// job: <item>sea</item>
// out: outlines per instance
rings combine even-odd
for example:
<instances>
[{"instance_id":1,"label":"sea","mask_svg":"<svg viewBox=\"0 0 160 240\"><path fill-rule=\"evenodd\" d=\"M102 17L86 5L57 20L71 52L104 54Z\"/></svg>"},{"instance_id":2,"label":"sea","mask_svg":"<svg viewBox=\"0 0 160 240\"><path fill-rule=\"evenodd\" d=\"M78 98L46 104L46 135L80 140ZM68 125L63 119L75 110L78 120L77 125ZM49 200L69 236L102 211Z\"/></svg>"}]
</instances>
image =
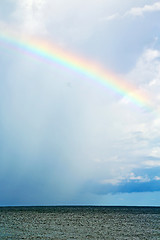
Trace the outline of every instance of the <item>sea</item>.
<instances>
[{"instance_id":1,"label":"sea","mask_svg":"<svg viewBox=\"0 0 160 240\"><path fill-rule=\"evenodd\" d=\"M80 206L57 206L55 207L0 207L0 240L19 240L23 239L50 240L48 239L57 240L71 240L75 239L84 240L90 239L91 240L103 239L110 240L160 240L160 207L114 207Z\"/></svg>"}]
</instances>

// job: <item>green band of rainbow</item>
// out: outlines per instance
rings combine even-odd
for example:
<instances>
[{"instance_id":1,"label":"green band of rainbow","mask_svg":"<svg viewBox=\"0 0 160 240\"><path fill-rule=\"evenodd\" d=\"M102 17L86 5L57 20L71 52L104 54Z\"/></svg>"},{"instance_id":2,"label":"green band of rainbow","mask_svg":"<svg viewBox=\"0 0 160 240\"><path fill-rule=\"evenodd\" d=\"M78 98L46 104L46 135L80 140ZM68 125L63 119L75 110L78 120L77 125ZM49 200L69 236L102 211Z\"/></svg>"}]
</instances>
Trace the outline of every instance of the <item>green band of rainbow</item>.
<instances>
[{"instance_id":1,"label":"green band of rainbow","mask_svg":"<svg viewBox=\"0 0 160 240\"><path fill-rule=\"evenodd\" d=\"M112 72L112 74L105 70L99 65L80 57L74 55L69 52L63 50L58 48L58 47L48 43L47 41L28 39L27 38L23 39L8 34L0 33L0 42L12 47L23 51L31 54L39 58L44 59L52 63L55 63L85 76L93 80L124 97L126 97L132 102L140 107L144 107L150 109L150 103L146 95L142 94L142 93L139 89L116 76Z\"/></svg>"}]
</instances>

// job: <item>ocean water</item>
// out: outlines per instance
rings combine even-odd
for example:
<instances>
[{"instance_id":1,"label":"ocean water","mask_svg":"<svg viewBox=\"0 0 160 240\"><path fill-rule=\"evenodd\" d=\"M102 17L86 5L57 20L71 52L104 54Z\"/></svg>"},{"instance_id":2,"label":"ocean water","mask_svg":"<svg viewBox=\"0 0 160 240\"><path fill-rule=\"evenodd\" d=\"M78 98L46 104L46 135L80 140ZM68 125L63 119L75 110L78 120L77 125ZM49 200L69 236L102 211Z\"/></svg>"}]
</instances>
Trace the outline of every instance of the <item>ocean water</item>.
<instances>
[{"instance_id":1,"label":"ocean water","mask_svg":"<svg viewBox=\"0 0 160 240\"><path fill-rule=\"evenodd\" d=\"M85 240L90 239L90 240L94 239L122 240L132 239L151 240L149 239L156 240L160 239L160 208L156 207L2 207L0 210L0 240L21 239L39 239L66 240L80 239Z\"/></svg>"}]
</instances>

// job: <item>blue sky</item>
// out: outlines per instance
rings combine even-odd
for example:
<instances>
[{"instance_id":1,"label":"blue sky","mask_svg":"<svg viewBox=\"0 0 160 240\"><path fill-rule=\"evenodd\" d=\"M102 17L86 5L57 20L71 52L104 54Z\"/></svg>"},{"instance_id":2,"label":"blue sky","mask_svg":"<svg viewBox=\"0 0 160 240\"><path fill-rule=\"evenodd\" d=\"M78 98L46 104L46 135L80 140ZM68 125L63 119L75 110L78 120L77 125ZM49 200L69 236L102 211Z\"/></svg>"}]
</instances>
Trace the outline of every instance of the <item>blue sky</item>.
<instances>
[{"instance_id":1,"label":"blue sky","mask_svg":"<svg viewBox=\"0 0 160 240\"><path fill-rule=\"evenodd\" d=\"M160 10L160 1L134 0L94 0L67 0L7 0L0 4L0 33L11 31L22 36L33 36L39 39L45 39L55 43L59 47L100 64L143 91L148 94L153 107L153 111L138 107L127 99L91 80L69 71L46 64L11 48L7 48L0 40L0 74L1 78L0 101L0 205L41 205L76 204L111 205L160 205L160 115L158 109L160 102Z\"/></svg>"}]
</instances>

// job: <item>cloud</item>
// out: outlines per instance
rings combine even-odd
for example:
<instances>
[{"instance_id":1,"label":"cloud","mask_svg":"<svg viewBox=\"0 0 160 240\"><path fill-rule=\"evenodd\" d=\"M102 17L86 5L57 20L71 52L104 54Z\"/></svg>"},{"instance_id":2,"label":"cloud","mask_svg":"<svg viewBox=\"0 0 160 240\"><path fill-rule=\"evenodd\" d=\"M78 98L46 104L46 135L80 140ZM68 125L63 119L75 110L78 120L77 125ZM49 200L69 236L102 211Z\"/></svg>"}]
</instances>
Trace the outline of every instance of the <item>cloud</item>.
<instances>
[{"instance_id":1,"label":"cloud","mask_svg":"<svg viewBox=\"0 0 160 240\"><path fill-rule=\"evenodd\" d=\"M151 180L147 177L149 176L135 176L135 175L132 171L128 177L128 181L133 181L137 182L135 181L140 182L148 182Z\"/></svg>"},{"instance_id":2,"label":"cloud","mask_svg":"<svg viewBox=\"0 0 160 240\"><path fill-rule=\"evenodd\" d=\"M146 166L151 167L156 167L160 166L160 161L147 160L149 161L145 161L142 163Z\"/></svg>"},{"instance_id":3,"label":"cloud","mask_svg":"<svg viewBox=\"0 0 160 240\"><path fill-rule=\"evenodd\" d=\"M149 13L153 12L160 11L160 2L157 2L151 5L146 5L142 7L137 7L133 8L126 13L125 15L140 16L144 15L143 14L148 12Z\"/></svg>"},{"instance_id":4,"label":"cloud","mask_svg":"<svg viewBox=\"0 0 160 240\"><path fill-rule=\"evenodd\" d=\"M31 35L42 35L42 36L46 34L45 23L43 14L43 10L45 3L45 1L43 0L31 0L27 1L25 0L19 1L21 0L16 0L16 3L17 7L12 15L14 16L12 18L14 29L21 33Z\"/></svg>"},{"instance_id":5,"label":"cloud","mask_svg":"<svg viewBox=\"0 0 160 240\"><path fill-rule=\"evenodd\" d=\"M115 182L109 182L105 181L100 183L87 183L89 184L84 187L87 188L83 191L89 191L92 193L99 195L105 195L110 193L114 194L121 193L127 193L146 192L151 192L160 191L160 186L159 182L160 178L159 176L155 176L154 178L150 179L147 175L143 176L137 176L133 173L130 173L130 174L127 179L122 179L118 182L114 183Z\"/></svg>"},{"instance_id":6,"label":"cloud","mask_svg":"<svg viewBox=\"0 0 160 240\"><path fill-rule=\"evenodd\" d=\"M121 184L121 183L126 181L127 182L133 181L138 182L149 182L150 180L150 179L147 175L143 176L138 176L134 174L136 173L130 172L132 173L128 174L127 179L126 177L122 177L118 179L105 179L100 181L100 183L106 185L106 184L117 185Z\"/></svg>"},{"instance_id":7,"label":"cloud","mask_svg":"<svg viewBox=\"0 0 160 240\"><path fill-rule=\"evenodd\" d=\"M144 50L144 51L137 61L135 68L128 74L128 77L133 81L135 81L136 78L136 82L148 93L150 104L153 105L152 107L158 110L159 100L159 95L158 91L160 84L159 86L160 70L160 51L156 49L152 48L148 48ZM158 122L158 118L155 119L155 125L157 120Z\"/></svg>"},{"instance_id":8,"label":"cloud","mask_svg":"<svg viewBox=\"0 0 160 240\"><path fill-rule=\"evenodd\" d=\"M143 16L146 13L151 13L160 11L160 2L157 2L151 5L145 5L142 7L133 7L129 10L122 14L122 13L117 12L107 17L103 18L103 21L109 21L119 19L121 18L122 19L128 16L132 16L139 17Z\"/></svg>"},{"instance_id":9,"label":"cloud","mask_svg":"<svg viewBox=\"0 0 160 240\"><path fill-rule=\"evenodd\" d=\"M159 176L155 176L155 178L154 179L158 181L160 181L160 177Z\"/></svg>"},{"instance_id":10,"label":"cloud","mask_svg":"<svg viewBox=\"0 0 160 240\"><path fill-rule=\"evenodd\" d=\"M98 83L57 66L45 64L19 52L1 47L1 61L4 67L0 69L3 73L2 84L0 92L0 126L1 134L0 139L1 179L0 184L3 191L3 200L8 199L10 203L39 203L41 198L44 203L72 202L75 197L83 198L82 189L88 181L98 182L97 192L132 192L137 187L143 191L151 183L156 185L159 176L157 172L155 179L146 174L135 173L135 169L159 166L159 160L152 157L159 157L159 148L154 146L159 143L160 122L159 117L144 108L140 108ZM136 45L132 34L129 41L128 27L123 23L117 26L111 24L110 28L98 20L104 17L109 8L105 1L86 1L84 7L84 1L60 1L16 0L16 6L12 13L12 26L14 32L19 31L20 36L32 34L38 38L42 36L56 43L57 47L61 45L70 52L85 53L84 57L89 57L107 67L106 61L117 60L118 64L122 63L126 67L126 54L133 59L133 54L139 46L139 41ZM132 69L126 74L121 73L121 77L133 83L138 89L150 94L154 110L159 106L159 73L160 65L159 58L160 54L158 49L149 48L143 43L143 51L139 50L140 54L135 64L130 64ZM3 30L9 26L2 21ZM110 20L118 16L112 15ZM17 196L12 197L14 192Z\"/></svg>"},{"instance_id":11,"label":"cloud","mask_svg":"<svg viewBox=\"0 0 160 240\"><path fill-rule=\"evenodd\" d=\"M149 144L150 142L159 136L159 124L154 124L153 118L146 118L151 114L146 112L140 114L132 109L129 104L122 104L119 98L114 98L106 94L106 90L100 88L98 89L88 82L83 82L81 78L75 80L75 76L69 73L53 69L48 66L36 62L28 57L24 58L19 55L13 69L9 74L5 91L8 91L8 85L10 90L10 101L3 100L1 111L1 117L6 120L0 123L6 139L8 136L8 142L3 140L4 148L9 149L4 153L1 152L1 158L4 166L10 165L14 156L14 167L6 172L10 175L10 171L14 171L18 168L20 172L17 172L18 180L13 176L13 188L18 192L24 185L26 188L25 196L30 189L30 185L26 185L28 178L28 174L34 169L32 173L35 177L33 183L42 181L43 183L41 190L37 189L37 199L35 195L34 201L38 201L38 197L41 191L51 202L52 196L48 193L51 191L54 196L52 201L57 202L70 199L78 193L89 179L102 180L106 185L105 191L111 191L116 192L117 184L121 182L125 179L129 172L141 165L148 166L144 160L140 161L142 156L158 156L158 149ZM117 191L122 192L129 192L129 188L136 189L134 183L138 182L138 189L144 191L145 186L140 184L148 181L147 176L131 174L126 180L132 183L121 184ZM68 88L65 81L69 80L72 87ZM148 58L147 63L153 61L153 58ZM149 86L141 81L139 85ZM138 63L133 71L136 72ZM131 75L127 77L132 81ZM146 64L146 59L145 57L143 63ZM41 169L36 173L36 168ZM107 186L107 181L112 184ZM4 161L8 158L8 163ZM22 186L18 183L22 181ZM139 59L143 59L143 55Z\"/></svg>"},{"instance_id":12,"label":"cloud","mask_svg":"<svg viewBox=\"0 0 160 240\"><path fill-rule=\"evenodd\" d=\"M160 169L158 165L157 166L155 165L156 166L151 166L140 168L134 169L134 172L130 172L126 177L122 177L117 180L115 183L115 179L107 181L107 179L103 181L97 182L88 182L84 188L84 192L86 190L99 195L99 194L103 194L103 195L111 193L114 194L120 193L149 192L160 191L160 186L159 179L160 181L159 171Z\"/></svg>"},{"instance_id":13,"label":"cloud","mask_svg":"<svg viewBox=\"0 0 160 240\"><path fill-rule=\"evenodd\" d=\"M94 191L98 194L104 194L113 193L111 194L120 193L125 193L142 192L151 192L160 191L160 185L158 181L157 180L153 180L149 182L137 182L133 181L127 182L122 182L121 184L117 185L108 185L110 184L103 186L105 185L101 186L97 187L98 188Z\"/></svg>"},{"instance_id":14,"label":"cloud","mask_svg":"<svg viewBox=\"0 0 160 240\"><path fill-rule=\"evenodd\" d=\"M117 13L114 14L109 16L103 19L104 22L104 20L107 21L105 20L109 21L113 20L119 17L120 15ZM102 21L102 20L101 19L101 21Z\"/></svg>"}]
</instances>

